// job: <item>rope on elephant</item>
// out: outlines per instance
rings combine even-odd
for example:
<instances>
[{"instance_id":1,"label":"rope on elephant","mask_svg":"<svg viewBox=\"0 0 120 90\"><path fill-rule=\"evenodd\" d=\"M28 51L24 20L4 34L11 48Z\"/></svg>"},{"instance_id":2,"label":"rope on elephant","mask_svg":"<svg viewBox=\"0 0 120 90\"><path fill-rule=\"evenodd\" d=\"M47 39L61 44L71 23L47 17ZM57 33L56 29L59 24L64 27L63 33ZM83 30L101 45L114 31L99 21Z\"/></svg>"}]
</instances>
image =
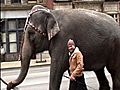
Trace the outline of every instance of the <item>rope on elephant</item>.
<instances>
[{"instance_id":1,"label":"rope on elephant","mask_svg":"<svg viewBox=\"0 0 120 90\"><path fill-rule=\"evenodd\" d=\"M87 86L93 90L98 90L88 85L85 86ZM85 85L81 82L77 81L76 82L82 85ZM70 79L68 76L64 75L63 76L65 77L69 79Z\"/></svg>"}]
</instances>

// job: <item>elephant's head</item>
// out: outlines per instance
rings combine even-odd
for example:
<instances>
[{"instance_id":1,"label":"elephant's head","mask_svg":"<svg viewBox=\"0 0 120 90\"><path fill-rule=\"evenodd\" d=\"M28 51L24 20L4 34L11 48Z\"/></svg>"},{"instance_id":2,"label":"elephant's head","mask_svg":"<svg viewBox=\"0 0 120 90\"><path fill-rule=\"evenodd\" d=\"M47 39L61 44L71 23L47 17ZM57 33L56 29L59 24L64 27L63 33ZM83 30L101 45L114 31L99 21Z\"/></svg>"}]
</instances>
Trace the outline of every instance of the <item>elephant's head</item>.
<instances>
[{"instance_id":1,"label":"elephant's head","mask_svg":"<svg viewBox=\"0 0 120 90\"><path fill-rule=\"evenodd\" d=\"M31 57L33 53L36 53L44 51L49 49L50 38L51 40L52 38L52 37L56 35L60 30L58 26L58 24L55 19L54 15L51 14L50 10L49 10L46 8L42 6L38 5L37 5L32 8L30 13L26 21L26 22L24 30L25 33L24 37L24 41L22 46L21 55L21 71L17 79L13 81L10 82L7 87L7 90L11 90L9 89L13 88L21 83L25 78L27 74L29 67Z\"/></svg>"}]
</instances>

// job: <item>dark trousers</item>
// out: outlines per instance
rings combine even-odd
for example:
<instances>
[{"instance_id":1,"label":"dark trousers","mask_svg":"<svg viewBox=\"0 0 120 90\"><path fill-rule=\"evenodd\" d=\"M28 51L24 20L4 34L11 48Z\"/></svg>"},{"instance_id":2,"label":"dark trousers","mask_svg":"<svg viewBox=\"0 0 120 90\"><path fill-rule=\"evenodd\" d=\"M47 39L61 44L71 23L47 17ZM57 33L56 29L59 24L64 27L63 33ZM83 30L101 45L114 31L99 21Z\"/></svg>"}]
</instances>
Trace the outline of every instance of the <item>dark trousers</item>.
<instances>
[{"instance_id":1,"label":"dark trousers","mask_svg":"<svg viewBox=\"0 0 120 90\"><path fill-rule=\"evenodd\" d=\"M85 83L84 74L80 77L76 77L76 81L72 81L70 80L69 90L87 90L86 84Z\"/></svg>"}]
</instances>

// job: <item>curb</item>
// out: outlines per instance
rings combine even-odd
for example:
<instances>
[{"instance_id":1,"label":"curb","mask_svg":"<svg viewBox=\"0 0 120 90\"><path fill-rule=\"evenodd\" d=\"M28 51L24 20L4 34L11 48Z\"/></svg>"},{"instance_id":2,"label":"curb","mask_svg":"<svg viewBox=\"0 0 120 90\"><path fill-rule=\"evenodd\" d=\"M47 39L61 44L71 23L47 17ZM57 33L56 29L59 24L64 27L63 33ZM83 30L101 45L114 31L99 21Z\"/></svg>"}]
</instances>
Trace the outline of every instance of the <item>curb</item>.
<instances>
[{"instance_id":1,"label":"curb","mask_svg":"<svg viewBox=\"0 0 120 90\"><path fill-rule=\"evenodd\" d=\"M21 61L14 61L12 62L1 62L1 70L10 69L22 68L21 67ZM39 61L38 63L38 60L31 60L30 62L30 66L28 67L34 67L43 66L47 66L51 64L50 59L48 58L46 59L44 60L46 61Z\"/></svg>"}]
</instances>

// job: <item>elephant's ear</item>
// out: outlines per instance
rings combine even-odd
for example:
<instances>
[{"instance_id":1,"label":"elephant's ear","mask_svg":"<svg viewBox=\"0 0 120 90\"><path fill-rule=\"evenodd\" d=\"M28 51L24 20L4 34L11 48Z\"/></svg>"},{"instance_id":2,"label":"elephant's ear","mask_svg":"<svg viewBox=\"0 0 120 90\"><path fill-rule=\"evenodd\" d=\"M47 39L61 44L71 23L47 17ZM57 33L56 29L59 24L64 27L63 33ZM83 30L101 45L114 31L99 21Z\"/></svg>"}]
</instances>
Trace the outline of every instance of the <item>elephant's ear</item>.
<instances>
[{"instance_id":1,"label":"elephant's ear","mask_svg":"<svg viewBox=\"0 0 120 90\"><path fill-rule=\"evenodd\" d=\"M57 34L60 30L58 23L55 18L54 15L51 14L48 19L47 29L48 37L49 40Z\"/></svg>"}]
</instances>

